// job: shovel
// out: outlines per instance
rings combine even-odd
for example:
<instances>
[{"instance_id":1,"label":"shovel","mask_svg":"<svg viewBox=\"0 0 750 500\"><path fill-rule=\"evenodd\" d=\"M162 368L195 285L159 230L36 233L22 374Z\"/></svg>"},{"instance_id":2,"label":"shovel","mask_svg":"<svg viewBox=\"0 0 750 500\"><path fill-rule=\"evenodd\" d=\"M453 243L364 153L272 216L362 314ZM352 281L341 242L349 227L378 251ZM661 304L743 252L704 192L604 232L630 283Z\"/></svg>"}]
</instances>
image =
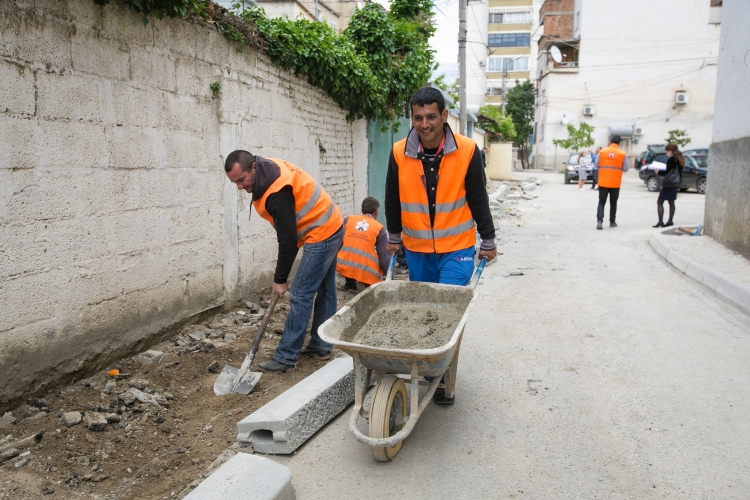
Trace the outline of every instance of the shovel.
<instances>
[{"instance_id":1,"label":"shovel","mask_svg":"<svg viewBox=\"0 0 750 500\"><path fill-rule=\"evenodd\" d=\"M274 291L269 305L264 316L253 343L239 370L229 365L225 365L222 371L217 378L214 385L214 393L217 395L226 395L234 392L242 394L249 394L254 388L258 382L262 374L261 372L251 372L250 367L252 363L256 352L279 297Z\"/></svg>"}]
</instances>

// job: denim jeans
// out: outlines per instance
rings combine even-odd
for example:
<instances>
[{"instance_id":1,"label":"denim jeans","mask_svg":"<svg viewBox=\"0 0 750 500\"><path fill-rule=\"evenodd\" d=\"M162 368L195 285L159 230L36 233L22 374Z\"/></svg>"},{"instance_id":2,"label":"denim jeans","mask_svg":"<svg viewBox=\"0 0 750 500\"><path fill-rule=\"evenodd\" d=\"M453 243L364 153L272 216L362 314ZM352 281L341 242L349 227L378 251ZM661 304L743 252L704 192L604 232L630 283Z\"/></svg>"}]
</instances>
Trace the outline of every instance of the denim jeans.
<instances>
[{"instance_id":1,"label":"denim jeans","mask_svg":"<svg viewBox=\"0 0 750 500\"><path fill-rule=\"evenodd\" d=\"M441 254L435 253L425 253L415 252L405 249L409 273L409 281L415 281L448 284L467 286L474 272L474 258L475 250L473 246L466 249Z\"/></svg>"},{"instance_id":2,"label":"denim jeans","mask_svg":"<svg viewBox=\"0 0 750 500\"><path fill-rule=\"evenodd\" d=\"M333 346L322 341L318 335L318 327L336 312L337 306L336 280L335 271L337 254L342 244L344 231L342 226L336 233L324 241L303 245L303 254L299 267L289 290L290 298L290 310L286 320L283 334L273 359L278 362L294 366L304 343L305 335L311 312L313 317L309 347L319 350L330 351Z\"/></svg>"}]
</instances>

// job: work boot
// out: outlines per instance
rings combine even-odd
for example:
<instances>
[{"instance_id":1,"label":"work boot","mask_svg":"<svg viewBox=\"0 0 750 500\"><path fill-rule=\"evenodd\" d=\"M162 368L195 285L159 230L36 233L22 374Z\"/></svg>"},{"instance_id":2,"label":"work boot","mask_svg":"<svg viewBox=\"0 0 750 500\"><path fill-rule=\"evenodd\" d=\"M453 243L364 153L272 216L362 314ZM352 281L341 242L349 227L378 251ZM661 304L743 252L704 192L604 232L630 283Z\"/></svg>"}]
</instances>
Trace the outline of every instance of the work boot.
<instances>
[{"instance_id":1,"label":"work boot","mask_svg":"<svg viewBox=\"0 0 750 500\"><path fill-rule=\"evenodd\" d=\"M290 369L294 369L294 366L278 362L272 359L272 360L259 364L258 367L262 372L271 373L284 373Z\"/></svg>"},{"instance_id":2,"label":"work boot","mask_svg":"<svg viewBox=\"0 0 750 500\"><path fill-rule=\"evenodd\" d=\"M616 223L617 222L610 222L610 226L608 227L613 228L618 227Z\"/></svg>"},{"instance_id":3,"label":"work boot","mask_svg":"<svg viewBox=\"0 0 750 500\"><path fill-rule=\"evenodd\" d=\"M344 289L347 290L357 291L357 281L354 279L350 278L346 278Z\"/></svg>"},{"instance_id":4,"label":"work boot","mask_svg":"<svg viewBox=\"0 0 750 500\"><path fill-rule=\"evenodd\" d=\"M331 358L331 352L326 350L318 349L313 348L309 346L304 346L300 352L300 356L313 357L318 360L327 360Z\"/></svg>"},{"instance_id":5,"label":"work boot","mask_svg":"<svg viewBox=\"0 0 750 500\"><path fill-rule=\"evenodd\" d=\"M599 230L603 229L603 221L599 220L597 223L596 229Z\"/></svg>"}]
</instances>

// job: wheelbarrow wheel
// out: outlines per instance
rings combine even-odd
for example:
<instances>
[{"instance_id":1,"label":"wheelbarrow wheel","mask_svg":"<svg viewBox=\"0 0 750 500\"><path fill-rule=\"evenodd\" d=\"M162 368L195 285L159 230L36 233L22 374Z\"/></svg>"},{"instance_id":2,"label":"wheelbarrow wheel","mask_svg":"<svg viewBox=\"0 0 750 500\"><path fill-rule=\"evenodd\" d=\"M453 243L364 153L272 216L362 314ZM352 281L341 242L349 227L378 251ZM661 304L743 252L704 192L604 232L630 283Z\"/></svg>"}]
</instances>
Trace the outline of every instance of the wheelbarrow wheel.
<instances>
[{"instance_id":1,"label":"wheelbarrow wheel","mask_svg":"<svg viewBox=\"0 0 750 500\"><path fill-rule=\"evenodd\" d=\"M369 430L369 437L380 439L390 437L402 429L405 424L405 418L407 414L407 392L403 380L393 375L387 375L381 379L376 388L370 413ZM390 461L401 449L402 441L391 447L370 447L375 459L382 462Z\"/></svg>"}]
</instances>

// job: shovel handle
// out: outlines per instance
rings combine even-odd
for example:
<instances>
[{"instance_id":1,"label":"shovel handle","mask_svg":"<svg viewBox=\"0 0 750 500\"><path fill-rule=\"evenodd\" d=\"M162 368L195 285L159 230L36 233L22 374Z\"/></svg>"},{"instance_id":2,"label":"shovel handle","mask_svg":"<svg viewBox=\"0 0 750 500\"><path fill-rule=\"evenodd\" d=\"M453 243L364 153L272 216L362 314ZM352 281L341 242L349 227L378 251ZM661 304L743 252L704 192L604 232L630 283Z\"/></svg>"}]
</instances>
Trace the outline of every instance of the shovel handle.
<instances>
[{"instance_id":1,"label":"shovel handle","mask_svg":"<svg viewBox=\"0 0 750 500\"><path fill-rule=\"evenodd\" d=\"M476 288L476 287L487 262L487 257L483 257L476 269L468 285L468 287L472 289Z\"/></svg>"},{"instance_id":2,"label":"shovel handle","mask_svg":"<svg viewBox=\"0 0 750 500\"><path fill-rule=\"evenodd\" d=\"M279 296L275 291L272 295L271 301L267 309L252 345L241 366L239 372L242 373L248 370L254 358L254 356L259 346L261 340L279 297Z\"/></svg>"},{"instance_id":3,"label":"shovel handle","mask_svg":"<svg viewBox=\"0 0 750 500\"><path fill-rule=\"evenodd\" d=\"M389 263L389 264L386 275L386 281L391 281L393 278L394 270L396 262L396 254L394 253L391 257Z\"/></svg>"}]
</instances>

